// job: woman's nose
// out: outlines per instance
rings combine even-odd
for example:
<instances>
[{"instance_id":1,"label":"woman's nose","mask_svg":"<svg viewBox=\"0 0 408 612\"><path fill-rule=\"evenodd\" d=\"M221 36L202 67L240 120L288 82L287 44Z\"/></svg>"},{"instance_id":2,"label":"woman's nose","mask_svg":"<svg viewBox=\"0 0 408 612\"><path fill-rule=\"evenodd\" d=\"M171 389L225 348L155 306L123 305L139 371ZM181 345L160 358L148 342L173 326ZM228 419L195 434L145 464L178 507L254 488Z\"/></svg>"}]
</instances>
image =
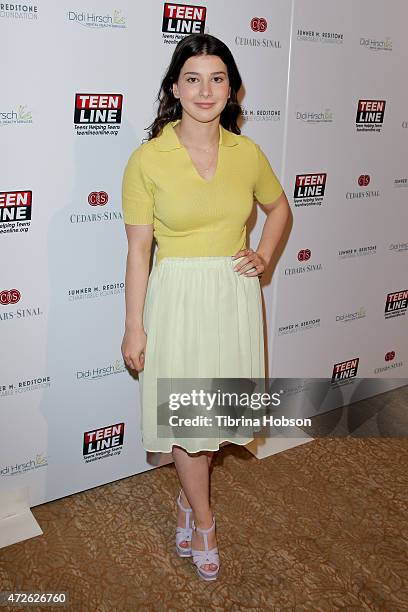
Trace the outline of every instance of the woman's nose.
<instances>
[{"instance_id":1,"label":"woman's nose","mask_svg":"<svg viewBox=\"0 0 408 612\"><path fill-rule=\"evenodd\" d=\"M205 97L209 97L211 94L211 87L209 83L203 83L201 87L200 94L201 96Z\"/></svg>"}]
</instances>

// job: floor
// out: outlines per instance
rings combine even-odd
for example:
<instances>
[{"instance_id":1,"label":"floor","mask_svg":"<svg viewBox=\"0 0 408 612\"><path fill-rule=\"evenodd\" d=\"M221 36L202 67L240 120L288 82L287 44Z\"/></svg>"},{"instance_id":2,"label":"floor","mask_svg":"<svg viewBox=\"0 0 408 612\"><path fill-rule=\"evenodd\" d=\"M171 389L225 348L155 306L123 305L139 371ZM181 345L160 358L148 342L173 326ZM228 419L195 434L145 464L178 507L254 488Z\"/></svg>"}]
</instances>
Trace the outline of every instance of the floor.
<instances>
[{"instance_id":1,"label":"floor","mask_svg":"<svg viewBox=\"0 0 408 612\"><path fill-rule=\"evenodd\" d=\"M211 498L216 518L221 567L217 582L205 583L197 577L189 559L179 559L174 552L175 502L179 488L177 474L172 464L33 508L33 513L45 534L0 550L0 590L68 591L70 600L65 607L24 607L30 610L70 610L84 612L248 610L319 612L370 610L397 612L408 611L408 448L407 438L362 438L322 438L260 460L241 447L234 445L223 447L216 457L212 475ZM395 415L396 406L405 413L407 392L396 390L389 393L391 413Z\"/></svg>"}]
</instances>

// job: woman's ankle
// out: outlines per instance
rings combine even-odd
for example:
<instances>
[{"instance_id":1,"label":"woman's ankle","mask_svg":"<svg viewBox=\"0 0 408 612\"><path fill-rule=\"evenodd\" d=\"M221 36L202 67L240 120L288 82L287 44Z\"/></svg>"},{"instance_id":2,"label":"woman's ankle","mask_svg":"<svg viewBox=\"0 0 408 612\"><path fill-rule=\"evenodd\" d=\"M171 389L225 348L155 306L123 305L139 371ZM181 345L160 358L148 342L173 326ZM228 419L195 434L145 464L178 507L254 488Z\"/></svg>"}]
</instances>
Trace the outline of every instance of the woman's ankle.
<instances>
[{"instance_id":1,"label":"woman's ankle","mask_svg":"<svg viewBox=\"0 0 408 612\"><path fill-rule=\"evenodd\" d=\"M202 529L208 529L212 527L213 521L213 513L211 509L210 507L207 511L194 512L194 522L196 526Z\"/></svg>"}]
</instances>

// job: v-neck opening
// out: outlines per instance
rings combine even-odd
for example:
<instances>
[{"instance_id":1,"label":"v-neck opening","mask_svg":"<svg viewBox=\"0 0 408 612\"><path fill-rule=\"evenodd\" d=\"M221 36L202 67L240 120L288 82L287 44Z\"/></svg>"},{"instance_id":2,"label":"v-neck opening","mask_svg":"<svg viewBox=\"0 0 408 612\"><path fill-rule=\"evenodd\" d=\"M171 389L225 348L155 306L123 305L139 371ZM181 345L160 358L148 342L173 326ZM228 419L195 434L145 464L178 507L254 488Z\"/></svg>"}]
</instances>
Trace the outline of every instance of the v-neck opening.
<instances>
[{"instance_id":1,"label":"v-neck opening","mask_svg":"<svg viewBox=\"0 0 408 612\"><path fill-rule=\"evenodd\" d=\"M214 174L210 179L205 179L198 171L196 165L195 165L187 148L183 146L184 149L189 159L194 171L196 174L203 182L208 183L212 183L215 179L217 175L220 161L221 149L220 143L219 142L218 149L217 158L217 162Z\"/></svg>"},{"instance_id":2,"label":"v-neck opening","mask_svg":"<svg viewBox=\"0 0 408 612\"><path fill-rule=\"evenodd\" d=\"M179 122L179 120L172 128L177 139L181 147L185 152L188 157L191 166L193 170L199 179L205 183L209 184L213 182L217 176L219 170L221 153L221 143L222 137L220 123L219 126L219 139L217 157L217 162L214 174L211 179L206 179L199 173L197 168L193 161L193 160L188 150L181 142L179 138L177 133L174 128Z\"/></svg>"}]
</instances>

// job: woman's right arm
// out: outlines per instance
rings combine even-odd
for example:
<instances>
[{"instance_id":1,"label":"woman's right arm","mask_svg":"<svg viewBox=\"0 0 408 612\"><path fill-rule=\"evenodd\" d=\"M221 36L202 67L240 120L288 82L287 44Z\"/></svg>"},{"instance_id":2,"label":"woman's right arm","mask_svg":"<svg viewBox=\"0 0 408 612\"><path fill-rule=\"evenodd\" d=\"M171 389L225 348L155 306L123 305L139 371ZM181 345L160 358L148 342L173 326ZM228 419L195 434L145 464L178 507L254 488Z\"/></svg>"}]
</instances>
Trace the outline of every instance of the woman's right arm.
<instances>
[{"instance_id":1,"label":"woman's right arm","mask_svg":"<svg viewBox=\"0 0 408 612\"><path fill-rule=\"evenodd\" d=\"M145 350L147 337L143 325L143 312L149 274L149 268L153 235L153 224L145 225L134 225L124 224L128 241L128 252L126 265L125 288L125 300L126 308L125 331L121 347L122 354L125 362L132 369L139 371L144 369Z\"/></svg>"}]
</instances>

